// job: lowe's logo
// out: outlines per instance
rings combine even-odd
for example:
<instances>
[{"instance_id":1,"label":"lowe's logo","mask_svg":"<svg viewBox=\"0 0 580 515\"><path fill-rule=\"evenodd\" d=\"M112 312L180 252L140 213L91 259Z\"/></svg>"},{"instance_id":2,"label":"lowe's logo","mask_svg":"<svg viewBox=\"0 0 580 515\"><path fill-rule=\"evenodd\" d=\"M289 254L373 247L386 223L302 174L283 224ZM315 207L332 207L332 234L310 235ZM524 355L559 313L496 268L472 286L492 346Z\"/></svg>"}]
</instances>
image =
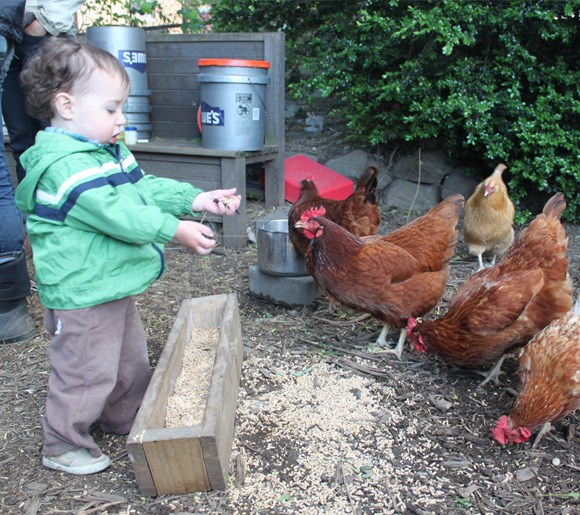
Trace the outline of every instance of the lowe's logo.
<instances>
[{"instance_id":1,"label":"lowe's logo","mask_svg":"<svg viewBox=\"0 0 580 515\"><path fill-rule=\"evenodd\" d=\"M213 107L206 103L202 101L201 104L201 117L202 125L217 126L224 126L225 122L225 116L224 111L218 107Z\"/></svg>"},{"instance_id":2,"label":"lowe's logo","mask_svg":"<svg viewBox=\"0 0 580 515\"><path fill-rule=\"evenodd\" d=\"M125 50L118 50L118 58L123 64L127 68L131 68L135 70L140 73L145 73L147 60L145 51Z\"/></svg>"}]
</instances>

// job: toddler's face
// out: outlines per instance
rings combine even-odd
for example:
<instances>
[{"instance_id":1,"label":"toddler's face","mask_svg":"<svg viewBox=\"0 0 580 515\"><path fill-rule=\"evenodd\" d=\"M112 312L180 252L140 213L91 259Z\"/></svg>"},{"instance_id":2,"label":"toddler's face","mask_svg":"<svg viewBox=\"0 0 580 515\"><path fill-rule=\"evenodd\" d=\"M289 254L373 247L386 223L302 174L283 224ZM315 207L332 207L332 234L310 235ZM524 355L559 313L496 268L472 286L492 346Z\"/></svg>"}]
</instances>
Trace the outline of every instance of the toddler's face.
<instances>
[{"instance_id":1,"label":"toddler's face","mask_svg":"<svg viewBox=\"0 0 580 515\"><path fill-rule=\"evenodd\" d=\"M122 110L123 105L127 99L129 93L120 76L108 73L102 70L97 70L93 73L89 87L83 91L74 94L74 112L71 130L87 138L103 143L114 143L122 128L127 122Z\"/></svg>"}]
</instances>

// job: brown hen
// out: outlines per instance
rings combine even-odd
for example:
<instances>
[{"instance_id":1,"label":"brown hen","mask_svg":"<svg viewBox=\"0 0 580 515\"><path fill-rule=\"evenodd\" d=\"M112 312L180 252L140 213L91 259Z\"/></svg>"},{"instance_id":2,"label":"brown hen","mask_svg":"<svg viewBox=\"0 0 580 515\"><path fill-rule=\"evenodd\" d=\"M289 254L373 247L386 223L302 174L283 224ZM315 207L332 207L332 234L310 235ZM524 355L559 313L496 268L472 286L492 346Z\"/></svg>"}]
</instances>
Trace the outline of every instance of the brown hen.
<instances>
[{"instance_id":1,"label":"brown hen","mask_svg":"<svg viewBox=\"0 0 580 515\"><path fill-rule=\"evenodd\" d=\"M521 233L508 252L497 265L477 272L467 279L454 294L450 300L448 312L440 318L421 322L411 319L408 323L408 335L419 352L429 351L437 355L445 361L463 367L478 367L499 361L484 383L492 377L496 378L506 353L515 348L523 346L537 333L554 320L564 315L572 306L572 287L568 272L567 246L568 240L559 218L566 205L562 194L556 194L546 204L542 214L538 215Z\"/></svg>"},{"instance_id":2,"label":"brown hen","mask_svg":"<svg viewBox=\"0 0 580 515\"><path fill-rule=\"evenodd\" d=\"M290 239L296 249L301 255L305 255L309 242L302 232L294 227L300 219L303 212L309 208L323 206L326 211L325 217L333 221L351 233L357 236L365 236L375 234L380 224L380 216L377 191L378 179L378 168L372 165L365 168L362 172L352 194L344 200L327 199L320 196L313 180L305 179L301 181L301 187L300 196L289 211L288 223Z\"/></svg>"},{"instance_id":3,"label":"brown hen","mask_svg":"<svg viewBox=\"0 0 580 515\"><path fill-rule=\"evenodd\" d=\"M510 414L501 417L492 432L494 439L502 445L509 443L524 443L536 429L541 428L532 446L535 447L545 432L551 427L551 423L558 421L574 411L580 408L580 298L578 298L574 308L566 315L554 321L539 333L523 348L519 361L520 391Z\"/></svg>"},{"instance_id":4,"label":"brown hen","mask_svg":"<svg viewBox=\"0 0 580 515\"><path fill-rule=\"evenodd\" d=\"M295 227L300 228L311 242L306 258L307 268L322 290L333 299L353 309L367 313L383 322L384 326L376 342L380 346L386 346L386 337L389 327L401 328L400 338L395 349L386 352L394 352L400 359L405 339L405 321L412 316L421 316L433 309L443 295L450 272L448 263L453 255L458 237L457 224L464 202L462 195L452 195L419 218L386 236L356 237L335 223L322 216L325 212L324 208L306 210Z\"/></svg>"},{"instance_id":5,"label":"brown hen","mask_svg":"<svg viewBox=\"0 0 580 515\"><path fill-rule=\"evenodd\" d=\"M507 188L501 176L506 166L500 163L495 169L493 173L476 187L471 197L466 201L464 214L463 227L464 240L467 245L469 253L478 257L480 271L484 267L482 255L486 252L492 252L492 267L495 263L496 257L504 254L514 240L513 224L515 212L514 206L508 195Z\"/></svg>"}]
</instances>

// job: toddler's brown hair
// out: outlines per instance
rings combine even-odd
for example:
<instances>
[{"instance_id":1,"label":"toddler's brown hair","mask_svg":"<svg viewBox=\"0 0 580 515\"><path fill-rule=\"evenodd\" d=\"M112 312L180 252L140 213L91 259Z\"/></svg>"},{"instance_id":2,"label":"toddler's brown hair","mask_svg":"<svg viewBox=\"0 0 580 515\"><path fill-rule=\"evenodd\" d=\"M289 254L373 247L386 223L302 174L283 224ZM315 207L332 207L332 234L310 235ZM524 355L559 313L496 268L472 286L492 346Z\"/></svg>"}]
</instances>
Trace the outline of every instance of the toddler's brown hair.
<instances>
[{"instance_id":1,"label":"toddler's brown hair","mask_svg":"<svg viewBox=\"0 0 580 515\"><path fill-rule=\"evenodd\" d=\"M122 63L114 56L105 50L87 42L67 37L48 37L41 43L37 52L29 61L20 75L21 81L26 94L26 104L27 110L31 116L45 120L50 120L55 114L53 100L56 94L63 92L68 93L80 93L87 87L95 70L99 69L111 74L118 74L122 79L125 86L129 89L130 79Z\"/></svg>"}]
</instances>

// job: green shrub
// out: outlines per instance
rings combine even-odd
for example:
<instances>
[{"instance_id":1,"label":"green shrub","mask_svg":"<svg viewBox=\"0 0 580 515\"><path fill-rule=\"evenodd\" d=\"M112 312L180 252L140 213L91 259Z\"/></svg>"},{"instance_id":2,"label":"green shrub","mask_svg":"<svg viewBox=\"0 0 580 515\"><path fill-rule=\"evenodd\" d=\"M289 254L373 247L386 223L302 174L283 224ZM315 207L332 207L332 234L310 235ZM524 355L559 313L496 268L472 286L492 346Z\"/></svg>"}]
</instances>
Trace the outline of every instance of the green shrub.
<instances>
[{"instance_id":1,"label":"green shrub","mask_svg":"<svg viewBox=\"0 0 580 515\"><path fill-rule=\"evenodd\" d=\"M211 0L212 29L226 31L285 31L289 87L296 97L312 102L321 95L332 100L335 112L345 118L351 138L370 145L392 145L404 142L414 147L434 138L446 151L450 160L472 169L477 178L484 178L499 161L508 165L510 191L518 207L518 222L526 219L555 191L564 191L569 202L563 218L580 222L579 116L580 112L579 82L580 42L578 36L580 0L307 0ZM139 14L155 14L165 21L159 0L89 0L87 6L100 14L97 23L143 24ZM184 30L197 31L206 27L198 12L203 0L182 0L180 14Z\"/></svg>"},{"instance_id":2,"label":"green shrub","mask_svg":"<svg viewBox=\"0 0 580 515\"><path fill-rule=\"evenodd\" d=\"M437 139L451 160L469 166L479 178L489 174L499 161L508 165L510 191L519 209L519 222L529 217L530 199L543 199L557 191L564 192L569 203L563 217L571 221L580 222L579 114L580 110L579 83L580 43L578 33L580 0L422 0L309 1L269 0L215 0L212 4L212 21L219 30L282 30L287 34L287 66L309 72L299 76L293 73L289 86L298 98L314 99L320 94L333 100L337 112L345 118L352 137L370 144L392 144L405 141L417 146L428 140Z\"/></svg>"}]
</instances>

